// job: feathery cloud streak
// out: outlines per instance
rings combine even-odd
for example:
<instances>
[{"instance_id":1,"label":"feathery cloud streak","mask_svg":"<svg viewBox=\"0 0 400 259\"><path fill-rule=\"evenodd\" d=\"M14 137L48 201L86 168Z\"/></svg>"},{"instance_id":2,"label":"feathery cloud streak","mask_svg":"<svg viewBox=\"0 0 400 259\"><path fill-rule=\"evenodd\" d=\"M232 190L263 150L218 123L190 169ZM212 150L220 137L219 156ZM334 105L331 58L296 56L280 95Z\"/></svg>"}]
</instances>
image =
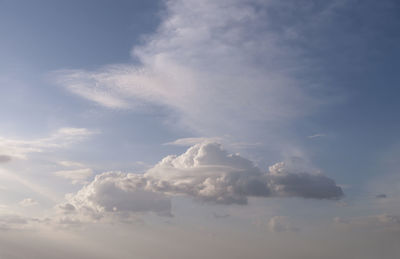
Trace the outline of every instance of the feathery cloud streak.
<instances>
[{"instance_id":1,"label":"feathery cloud streak","mask_svg":"<svg viewBox=\"0 0 400 259\"><path fill-rule=\"evenodd\" d=\"M157 31L148 37L143 45L134 47L132 55L139 60L139 65L122 64L106 66L97 71L71 70L58 71L55 75L58 83L73 93L109 108L122 109L141 109L147 105L164 106L175 112L183 126L188 127L195 132L207 136L218 136L229 134L236 136L246 135L251 127L255 127L261 123L285 121L306 114L321 101L312 97L305 88L305 84L294 78L292 71L305 69L298 60L296 51L281 44L282 36L270 28L271 21L267 9L271 1L208 1L179 0L166 2L166 14Z\"/></svg>"}]
</instances>

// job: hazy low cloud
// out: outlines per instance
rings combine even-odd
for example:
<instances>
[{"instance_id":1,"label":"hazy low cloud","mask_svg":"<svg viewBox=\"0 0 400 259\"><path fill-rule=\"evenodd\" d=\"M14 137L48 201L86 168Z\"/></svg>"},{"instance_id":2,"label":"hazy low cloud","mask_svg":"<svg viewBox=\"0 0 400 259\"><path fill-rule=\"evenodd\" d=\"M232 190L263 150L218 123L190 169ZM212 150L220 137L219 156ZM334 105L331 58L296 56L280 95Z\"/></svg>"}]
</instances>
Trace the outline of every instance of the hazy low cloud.
<instances>
[{"instance_id":1,"label":"hazy low cloud","mask_svg":"<svg viewBox=\"0 0 400 259\"><path fill-rule=\"evenodd\" d=\"M5 230L20 229L24 227L28 224L29 220L29 219L26 218L15 214L11 214L7 215L1 215L0 218L0 230L7 231Z\"/></svg>"},{"instance_id":2,"label":"hazy low cloud","mask_svg":"<svg viewBox=\"0 0 400 259\"><path fill-rule=\"evenodd\" d=\"M58 207L66 214L82 213L93 218L100 218L109 213L154 212L160 215L171 215L171 206L170 195L186 195L201 201L222 204L247 204L248 197L298 197L318 199L339 199L343 194L341 188L337 186L333 180L316 171L304 171L307 166L301 166L301 161L285 163L281 162L270 167L268 172L263 172L250 161L236 154L230 154L222 148L220 144L210 142L195 145L179 156L167 156L144 174L109 172L97 175L93 181L74 195L69 196L66 203Z\"/></svg>"},{"instance_id":3,"label":"hazy low cloud","mask_svg":"<svg viewBox=\"0 0 400 259\"><path fill-rule=\"evenodd\" d=\"M7 155L0 155L0 163L6 163L12 160L12 157Z\"/></svg>"},{"instance_id":4,"label":"hazy low cloud","mask_svg":"<svg viewBox=\"0 0 400 259\"><path fill-rule=\"evenodd\" d=\"M388 214L377 214L379 215L366 216L346 218L342 218L338 217L334 218L334 222L340 226L350 227L351 228L365 230L372 230L385 231L396 232L400 233L400 215Z\"/></svg>"},{"instance_id":5,"label":"hazy low cloud","mask_svg":"<svg viewBox=\"0 0 400 259\"><path fill-rule=\"evenodd\" d=\"M271 218L270 218L267 223L268 229L273 232L288 232L299 231L299 228L293 227L290 223L288 219L288 217L282 216L275 216Z\"/></svg>"}]
</instances>

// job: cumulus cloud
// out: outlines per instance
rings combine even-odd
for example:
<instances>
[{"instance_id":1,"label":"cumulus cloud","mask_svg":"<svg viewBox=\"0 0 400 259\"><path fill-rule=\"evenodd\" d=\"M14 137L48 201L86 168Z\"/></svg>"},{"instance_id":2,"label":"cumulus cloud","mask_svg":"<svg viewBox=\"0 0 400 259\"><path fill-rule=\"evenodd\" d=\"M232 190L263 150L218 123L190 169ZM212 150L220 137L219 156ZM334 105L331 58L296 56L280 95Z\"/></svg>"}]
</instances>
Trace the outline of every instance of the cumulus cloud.
<instances>
[{"instance_id":1,"label":"cumulus cloud","mask_svg":"<svg viewBox=\"0 0 400 259\"><path fill-rule=\"evenodd\" d=\"M108 172L96 176L92 182L84 187L76 194L68 198L68 202L59 206L59 209L68 214L79 213L89 216L93 218L99 219L108 214L115 213L122 215L133 212L137 213L144 212L153 212L162 215L171 216L171 203L170 199L162 194L153 191L147 187L147 181L142 175L134 174L127 174L119 172Z\"/></svg>"},{"instance_id":2,"label":"cumulus cloud","mask_svg":"<svg viewBox=\"0 0 400 259\"><path fill-rule=\"evenodd\" d=\"M337 186L333 180L316 171L312 172L305 171L306 166L300 167L300 162L295 163L281 162L270 167L268 172L263 172L250 161L236 154L229 154L218 143L202 143L189 148L185 153L179 156L168 156L151 169L146 172L145 177L150 180L154 189L166 193L185 194L202 200L225 204L235 203L240 204L247 204L247 197L269 197L273 196L286 197L299 197L321 199L339 199L343 194L341 188Z\"/></svg>"},{"instance_id":3,"label":"cumulus cloud","mask_svg":"<svg viewBox=\"0 0 400 259\"><path fill-rule=\"evenodd\" d=\"M63 170L55 172L54 174L58 176L66 179L71 180L72 184L83 184L87 183L88 178L92 176L93 174L93 170L89 168L82 168L84 169L67 170Z\"/></svg>"},{"instance_id":4,"label":"cumulus cloud","mask_svg":"<svg viewBox=\"0 0 400 259\"><path fill-rule=\"evenodd\" d=\"M306 171L304 167L299 166L299 159L295 159L289 162L281 162L269 167L269 185L273 191L274 194L278 196L286 196L321 199L335 199L340 198L343 194L341 187L337 186L334 180L322 174L317 171L311 172Z\"/></svg>"},{"instance_id":5,"label":"cumulus cloud","mask_svg":"<svg viewBox=\"0 0 400 259\"><path fill-rule=\"evenodd\" d=\"M169 196L174 195L186 195L201 201L222 204L247 204L249 197L298 197L320 199L339 199L343 194L341 188L336 185L334 181L318 172L310 172L304 171L305 166L300 167L300 161L288 163L278 163L270 167L268 172L263 172L249 160L237 154L230 154L217 143L206 142L192 146L183 154L179 156L171 155L166 157L144 174L109 172L97 175L93 181L84 187L77 193L67 198L68 202L58 207L67 214L81 212L95 218L99 218L108 213L153 212L162 215L171 215L171 202Z\"/></svg>"}]
</instances>

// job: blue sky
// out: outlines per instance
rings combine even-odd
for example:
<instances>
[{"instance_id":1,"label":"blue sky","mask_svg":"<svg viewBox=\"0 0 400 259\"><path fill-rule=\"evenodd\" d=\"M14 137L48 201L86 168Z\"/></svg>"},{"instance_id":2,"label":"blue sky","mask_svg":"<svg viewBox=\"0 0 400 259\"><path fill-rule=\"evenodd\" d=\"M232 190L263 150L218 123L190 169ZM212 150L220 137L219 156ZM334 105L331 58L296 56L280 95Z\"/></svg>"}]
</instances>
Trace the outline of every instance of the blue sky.
<instances>
[{"instance_id":1,"label":"blue sky","mask_svg":"<svg viewBox=\"0 0 400 259\"><path fill-rule=\"evenodd\" d=\"M398 93L400 58L400 4L393 0L375 1L338 0L332 1L221 0L217 1L174 0L168 1L4 1L0 2L0 116L0 252L5 259L24 257L50 238L56 248L64 251L59 257L99 258L105 245L116 250L114 254L104 253L104 258L129 258L132 253L141 258L177 257L184 258L193 253L200 258L207 256L217 258L263 258L267 250L273 258L347 258L394 258L398 251L400 180L398 175L400 148L398 134L400 127ZM34 258L54 258L53 251L37 251ZM183 241L180 247L164 240L165 235ZM211 250L205 234L220 239ZM111 228L122 232L109 236L98 235ZM312 245L319 249L296 254L298 250ZM142 245L132 247L123 241L127 237ZM155 243L162 248L159 254L150 249ZM346 242L354 245L352 249L346 247ZM286 252L285 245L295 247ZM332 245L324 244L323 239L329 240ZM31 237L38 232L38 241ZM7 241L7 233L13 237Z\"/></svg>"}]
</instances>

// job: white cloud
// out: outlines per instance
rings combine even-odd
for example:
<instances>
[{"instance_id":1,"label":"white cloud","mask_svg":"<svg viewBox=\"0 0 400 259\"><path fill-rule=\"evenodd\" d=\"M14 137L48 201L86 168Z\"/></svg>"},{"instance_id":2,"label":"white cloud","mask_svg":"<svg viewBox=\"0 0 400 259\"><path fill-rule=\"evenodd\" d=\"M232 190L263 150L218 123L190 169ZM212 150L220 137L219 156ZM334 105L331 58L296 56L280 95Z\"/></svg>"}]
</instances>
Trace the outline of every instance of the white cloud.
<instances>
[{"instance_id":1,"label":"white cloud","mask_svg":"<svg viewBox=\"0 0 400 259\"><path fill-rule=\"evenodd\" d=\"M312 172L304 171L306 167L297 159L289 163L278 163L270 167L268 172L263 172L250 161L236 154L230 154L221 148L220 144L207 142L192 146L183 154L179 156L167 156L144 174L110 172L97 175L93 181L74 195L69 196L66 203L62 204L59 208L67 214L80 213L96 218L100 218L108 214L115 214L141 212L154 212L158 214L171 215L170 195L186 195L205 202L224 204L246 204L248 197L299 197L319 199L339 199L343 194L341 188L336 185L334 181L318 172Z\"/></svg>"},{"instance_id":2,"label":"white cloud","mask_svg":"<svg viewBox=\"0 0 400 259\"><path fill-rule=\"evenodd\" d=\"M169 156L165 158L154 167L146 172L145 177L151 180L154 189L162 192L189 195L202 200L228 204L233 203L246 204L248 196L261 197L279 196L284 197L299 197L321 199L337 199L343 195L341 188L337 186L333 180L316 171L312 171L297 159L293 161L277 163L269 168L269 172L263 172L250 161L236 154L228 154L218 143L202 143L189 148L185 153L179 156Z\"/></svg>"},{"instance_id":3,"label":"white cloud","mask_svg":"<svg viewBox=\"0 0 400 259\"><path fill-rule=\"evenodd\" d=\"M326 134L316 134L308 136L308 138L313 139L313 138L317 138L326 137Z\"/></svg>"},{"instance_id":4,"label":"white cloud","mask_svg":"<svg viewBox=\"0 0 400 259\"><path fill-rule=\"evenodd\" d=\"M38 205L39 203L35 200L31 198L26 198L19 202L19 206L20 205L24 207L29 207Z\"/></svg>"},{"instance_id":5,"label":"white cloud","mask_svg":"<svg viewBox=\"0 0 400 259\"><path fill-rule=\"evenodd\" d=\"M85 166L81 163L73 161L61 161L57 163L61 165L61 166L68 167L83 167Z\"/></svg>"},{"instance_id":6,"label":"white cloud","mask_svg":"<svg viewBox=\"0 0 400 259\"><path fill-rule=\"evenodd\" d=\"M68 198L68 202L59 206L63 213L69 214L78 213L89 216L92 218L99 219L109 214L118 214L122 216L127 213L155 212L156 214L171 216L171 203L169 199L163 195L146 188L147 181L142 175L134 174L126 174L118 172L108 172L96 176L94 180L89 184L81 189L78 193Z\"/></svg>"},{"instance_id":7,"label":"white cloud","mask_svg":"<svg viewBox=\"0 0 400 259\"><path fill-rule=\"evenodd\" d=\"M11 139L0 137L0 152L3 156L20 158L24 159L28 153L38 152L42 152L45 150L56 148L64 148L72 144L83 140L96 133L96 132L83 128L60 128L54 133L49 136L49 137L31 140L25 140Z\"/></svg>"},{"instance_id":8,"label":"white cloud","mask_svg":"<svg viewBox=\"0 0 400 259\"><path fill-rule=\"evenodd\" d=\"M237 155L227 153L219 144L213 143L202 143L189 148L185 153L179 156L168 156L151 169L146 172L145 177L151 180L154 189L167 193L182 194L186 194L205 201L209 201L226 204L235 203L243 204L247 203L247 196L267 196L271 195L267 183L266 175L253 165L252 162Z\"/></svg>"},{"instance_id":9,"label":"white cloud","mask_svg":"<svg viewBox=\"0 0 400 259\"><path fill-rule=\"evenodd\" d=\"M260 134L264 136L283 121L307 114L320 100L309 95L305 89L305 84L294 78L292 72L306 68L300 63L296 51L280 43L282 36L268 26L271 20L266 9L272 1L212 1L179 0L166 2L166 13L157 31L148 37L144 45L135 47L132 52L141 65L110 65L96 71L73 70L57 71L56 81L71 92L106 107L120 109L137 109L149 104L168 107L177 114L182 124L200 135L211 136L221 136L227 134L235 136ZM275 127L259 127L267 123Z\"/></svg>"},{"instance_id":10,"label":"white cloud","mask_svg":"<svg viewBox=\"0 0 400 259\"><path fill-rule=\"evenodd\" d=\"M190 138L181 138L171 142L165 143L165 145L185 146L190 146L201 143L208 142L219 142L223 139L219 138L215 137L216 138L198 137L192 137Z\"/></svg>"},{"instance_id":11,"label":"white cloud","mask_svg":"<svg viewBox=\"0 0 400 259\"><path fill-rule=\"evenodd\" d=\"M87 183L88 178L92 176L93 174L93 170L89 168L82 168L84 169L67 170L63 170L55 172L54 174L60 177L70 180L74 184L83 184Z\"/></svg>"}]
</instances>

